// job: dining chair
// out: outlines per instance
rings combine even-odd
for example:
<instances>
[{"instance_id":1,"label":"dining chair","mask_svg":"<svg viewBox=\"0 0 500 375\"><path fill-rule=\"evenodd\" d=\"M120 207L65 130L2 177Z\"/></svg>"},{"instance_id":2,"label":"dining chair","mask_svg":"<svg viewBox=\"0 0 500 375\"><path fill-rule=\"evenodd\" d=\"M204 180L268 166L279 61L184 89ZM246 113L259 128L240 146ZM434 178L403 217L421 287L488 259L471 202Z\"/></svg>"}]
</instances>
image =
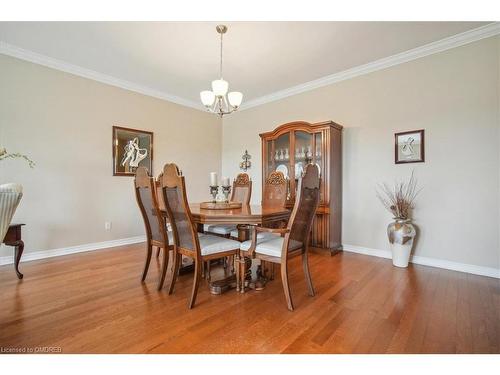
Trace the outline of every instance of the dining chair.
<instances>
[{"instance_id":1,"label":"dining chair","mask_svg":"<svg viewBox=\"0 0 500 375\"><path fill-rule=\"evenodd\" d=\"M274 228L256 227L252 234L252 239L241 243L240 250L243 255L273 263L281 264L281 275L284 292L288 307L291 312L294 309L288 281L288 261L295 256L301 255L303 267L310 297L315 295L308 264L308 243L312 224L319 201L320 193L320 180L318 166L309 163L299 181L295 203L288 224L286 228ZM278 236L257 238L259 232L284 235L284 237Z\"/></svg>"},{"instance_id":2,"label":"dining chair","mask_svg":"<svg viewBox=\"0 0 500 375\"><path fill-rule=\"evenodd\" d=\"M282 172L278 171L273 171L268 177L265 182L262 200L262 205L265 206L282 207L285 205L287 197L287 181Z\"/></svg>"},{"instance_id":3,"label":"dining chair","mask_svg":"<svg viewBox=\"0 0 500 375\"><path fill-rule=\"evenodd\" d=\"M169 290L169 294L172 294L178 274L179 266L182 255L192 258L195 265L193 286L190 301L188 305L190 309L194 306L200 281L203 262L223 258L229 256L234 256L239 252L240 242L214 235L198 233L196 226L192 218L187 199L185 184L185 178L179 172L177 165L173 164L165 164L161 181L162 190L166 209L172 228L174 239L174 261Z\"/></svg>"},{"instance_id":4,"label":"dining chair","mask_svg":"<svg viewBox=\"0 0 500 375\"><path fill-rule=\"evenodd\" d=\"M274 171L269 174L265 181L263 191L262 200L261 202L263 207L285 207L288 193L288 181L282 172L278 171ZM274 263L266 262L262 260L259 272L265 277L269 273L270 280L274 280ZM286 221L282 221L278 222L267 222L262 223L262 227L282 227L280 228L286 227ZM270 239L277 236L280 236L280 234L265 232L257 232L257 238L261 239L265 238Z\"/></svg>"},{"instance_id":5,"label":"dining chair","mask_svg":"<svg viewBox=\"0 0 500 375\"><path fill-rule=\"evenodd\" d=\"M230 201L235 202L239 202L243 205L249 205L251 198L252 186L252 182L250 179L248 174L244 173L239 173L233 182L232 193ZM208 233L214 234L238 240L239 229L238 231L238 225L230 224L218 224L216 225L208 225L204 226L204 231ZM225 269L227 269L228 265L232 265L234 261L231 257L223 259ZM211 266L210 262L206 262L206 273L210 279Z\"/></svg>"},{"instance_id":6,"label":"dining chair","mask_svg":"<svg viewBox=\"0 0 500 375\"><path fill-rule=\"evenodd\" d=\"M252 182L249 177L247 173L241 173L234 179L232 189L232 193L230 201L242 203L242 205L249 205L251 197L252 187ZM206 227L204 227L204 231L210 233L224 236L229 237L238 238L238 231L236 225L224 225L219 224L215 225L209 225Z\"/></svg>"},{"instance_id":7,"label":"dining chair","mask_svg":"<svg viewBox=\"0 0 500 375\"><path fill-rule=\"evenodd\" d=\"M263 191L262 204L263 207L285 207L287 197L288 189L288 182L281 171L273 171L268 177L265 182ZM268 223L264 222L261 226L268 227L285 227L287 222L276 222ZM273 236L273 234L269 233L258 233L259 238Z\"/></svg>"},{"instance_id":8,"label":"dining chair","mask_svg":"<svg viewBox=\"0 0 500 375\"><path fill-rule=\"evenodd\" d=\"M136 199L143 218L146 232L146 244L147 248L146 261L143 272L141 281L143 282L146 278L151 258L153 246L163 249L163 261L160 280L158 285L158 289L162 288L164 281L168 264L169 250L173 250L173 237L172 232L167 230L165 219L162 217L157 197L157 191L154 178L149 175L147 168L143 167L139 167L136 171L134 182Z\"/></svg>"}]
</instances>

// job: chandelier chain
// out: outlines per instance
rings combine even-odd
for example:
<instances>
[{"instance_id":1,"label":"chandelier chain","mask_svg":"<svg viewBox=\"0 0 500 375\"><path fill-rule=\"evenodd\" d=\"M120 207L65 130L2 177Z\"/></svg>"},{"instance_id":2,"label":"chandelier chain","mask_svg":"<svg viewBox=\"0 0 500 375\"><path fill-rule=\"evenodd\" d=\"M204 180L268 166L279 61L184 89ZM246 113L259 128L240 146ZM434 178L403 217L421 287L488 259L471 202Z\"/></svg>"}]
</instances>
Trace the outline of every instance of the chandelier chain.
<instances>
[{"instance_id":1,"label":"chandelier chain","mask_svg":"<svg viewBox=\"0 0 500 375\"><path fill-rule=\"evenodd\" d=\"M223 54L223 33L221 33L220 36L220 46L221 44L220 51L220 76L221 80L223 78L222 74L223 62L222 64Z\"/></svg>"}]
</instances>

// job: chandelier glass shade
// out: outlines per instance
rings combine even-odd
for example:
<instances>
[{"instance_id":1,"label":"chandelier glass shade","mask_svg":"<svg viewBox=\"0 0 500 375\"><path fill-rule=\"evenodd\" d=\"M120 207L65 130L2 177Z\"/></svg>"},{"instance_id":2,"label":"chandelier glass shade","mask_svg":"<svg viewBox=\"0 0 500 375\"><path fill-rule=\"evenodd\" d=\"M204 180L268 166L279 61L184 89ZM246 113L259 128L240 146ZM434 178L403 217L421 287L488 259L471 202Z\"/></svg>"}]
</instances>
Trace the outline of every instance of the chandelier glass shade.
<instances>
[{"instance_id":1,"label":"chandelier glass shade","mask_svg":"<svg viewBox=\"0 0 500 375\"><path fill-rule=\"evenodd\" d=\"M244 95L240 92L228 92L229 88L229 83L222 78L222 62L223 40L223 34L227 32L227 27L224 25L219 25L215 28L220 35L220 79L214 80L211 85L212 89L211 91L207 90L200 92L200 97L202 104L206 107L208 111L217 114L222 117L224 115L229 114L237 110L240 106Z\"/></svg>"}]
</instances>

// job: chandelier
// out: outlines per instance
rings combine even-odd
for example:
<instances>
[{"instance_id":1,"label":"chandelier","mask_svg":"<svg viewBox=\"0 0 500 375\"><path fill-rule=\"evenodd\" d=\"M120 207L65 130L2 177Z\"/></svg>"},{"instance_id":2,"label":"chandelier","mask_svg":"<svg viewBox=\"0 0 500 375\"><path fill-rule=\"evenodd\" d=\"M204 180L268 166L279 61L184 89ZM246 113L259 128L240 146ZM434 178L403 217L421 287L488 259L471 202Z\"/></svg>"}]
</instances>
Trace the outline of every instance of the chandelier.
<instances>
[{"instance_id":1,"label":"chandelier","mask_svg":"<svg viewBox=\"0 0 500 375\"><path fill-rule=\"evenodd\" d=\"M223 25L217 25L216 30L220 35L220 79L212 81L212 91L207 90L200 92L201 101L208 111L217 114L221 117L224 115L229 114L237 110L241 104L243 96L243 93L234 91L228 93L229 83L222 78L222 62L223 40L223 36L227 31L227 26Z\"/></svg>"}]
</instances>

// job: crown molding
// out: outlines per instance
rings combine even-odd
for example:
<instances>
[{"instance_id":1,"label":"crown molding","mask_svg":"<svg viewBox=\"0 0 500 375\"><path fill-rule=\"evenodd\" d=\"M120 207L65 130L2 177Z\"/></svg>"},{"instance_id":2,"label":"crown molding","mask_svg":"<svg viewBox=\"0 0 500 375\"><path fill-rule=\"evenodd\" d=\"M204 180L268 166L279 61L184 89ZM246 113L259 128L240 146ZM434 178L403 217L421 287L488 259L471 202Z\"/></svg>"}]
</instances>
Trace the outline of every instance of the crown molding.
<instances>
[{"instance_id":1,"label":"crown molding","mask_svg":"<svg viewBox=\"0 0 500 375\"><path fill-rule=\"evenodd\" d=\"M335 83L384 69L457 47L500 34L500 22L496 22L471 30L397 54L340 72L253 99L243 103L239 110L240 111L309 91ZM199 103L132 82L101 73L59 60L0 41L0 54L6 55L79 76L117 87L192 108L205 112Z\"/></svg>"},{"instance_id":2,"label":"crown molding","mask_svg":"<svg viewBox=\"0 0 500 375\"><path fill-rule=\"evenodd\" d=\"M6 55L61 71L127 90L167 101L184 106L196 109L202 111L206 110L200 104L187 99L132 82L101 73L85 68L57 59L56 59L28 50L0 41L0 54Z\"/></svg>"},{"instance_id":3,"label":"crown molding","mask_svg":"<svg viewBox=\"0 0 500 375\"><path fill-rule=\"evenodd\" d=\"M474 29L437 41L397 54L346 70L295 86L253 99L243 103L239 110L244 110L295 95L309 91L335 83L384 69L444 51L500 34L500 22L495 22L484 26Z\"/></svg>"}]
</instances>

